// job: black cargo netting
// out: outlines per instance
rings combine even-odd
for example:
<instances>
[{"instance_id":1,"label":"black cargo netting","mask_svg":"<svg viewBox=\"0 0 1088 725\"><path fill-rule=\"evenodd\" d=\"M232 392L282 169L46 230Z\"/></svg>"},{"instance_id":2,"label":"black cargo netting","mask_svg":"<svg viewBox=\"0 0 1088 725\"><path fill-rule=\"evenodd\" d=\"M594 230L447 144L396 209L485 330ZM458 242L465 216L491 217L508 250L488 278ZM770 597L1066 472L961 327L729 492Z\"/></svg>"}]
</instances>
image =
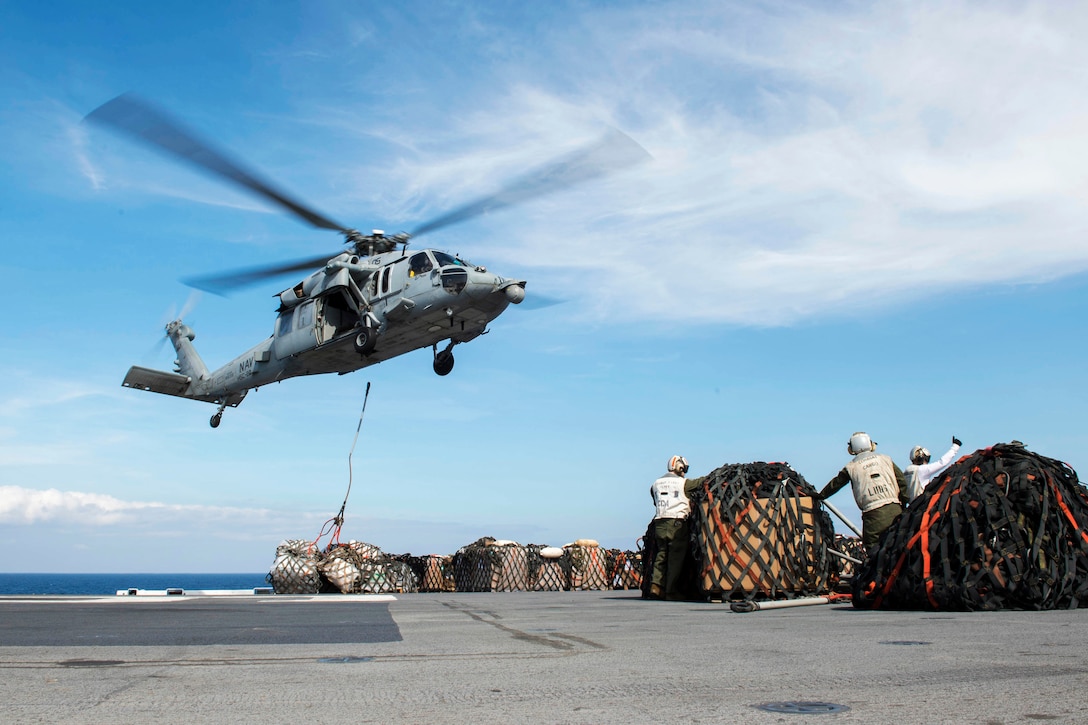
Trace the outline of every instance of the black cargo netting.
<instances>
[{"instance_id":1,"label":"black cargo netting","mask_svg":"<svg viewBox=\"0 0 1088 725\"><path fill-rule=\"evenodd\" d=\"M507 544L503 545L493 545L490 549L493 570L491 591L525 591L530 589L526 548L517 544Z\"/></svg>"},{"instance_id":2,"label":"black cargo netting","mask_svg":"<svg viewBox=\"0 0 1088 725\"><path fill-rule=\"evenodd\" d=\"M383 559L385 555L378 547L367 543L351 541L345 544L332 545L326 550L318 568L326 580L336 589L343 593L359 593L363 592L361 571L365 566L368 571L372 568L371 561Z\"/></svg>"},{"instance_id":3,"label":"black cargo netting","mask_svg":"<svg viewBox=\"0 0 1088 725\"><path fill-rule=\"evenodd\" d=\"M407 563L385 554L376 546L362 542L330 545L326 551L316 550L314 542L303 540L284 541L278 548L276 560L266 579L271 583L276 594L313 594L321 592L362 593L404 593L418 591L418 579Z\"/></svg>"},{"instance_id":4,"label":"black cargo netting","mask_svg":"<svg viewBox=\"0 0 1088 725\"><path fill-rule=\"evenodd\" d=\"M283 541L278 548L275 563L266 577L277 594L446 592L565 591L574 589L591 590L638 588L641 577L641 551L606 550L591 540L580 540L563 548L534 544L525 545L485 537L461 548L452 556L433 555L419 556L386 554L374 545L355 541L331 544L323 551L308 539Z\"/></svg>"},{"instance_id":5,"label":"black cargo netting","mask_svg":"<svg viewBox=\"0 0 1088 725\"><path fill-rule=\"evenodd\" d=\"M496 540L491 537L483 537L474 543L463 546L454 553L452 561L454 572L456 592L472 592L491 591L492 571L491 560L487 550L489 544Z\"/></svg>"},{"instance_id":6,"label":"black cargo netting","mask_svg":"<svg viewBox=\"0 0 1088 725\"><path fill-rule=\"evenodd\" d=\"M731 464L715 469L692 495L691 534L703 592L710 597L730 600L790 598L820 594L829 591L832 567L827 548L834 540L834 526L828 514L820 507L815 489L787 464L757 462L748 464Z\"/></svg>"},{"instance_id":7,"label":"black cargo netting","mask_svg":"<svg viewBox=\"0 0 1088 725\"><path fill-rule=\"evenodd\" d=\"M418 579L407 562L391 557L386 558L365 560L359 564L359 593L411 593L418 592Z\"/></svg>"},{"instance_id":8,"label":"black cargo netting","mask_svg":"<svg viewBox=\"0 0 1088 725\"><path fill-rule=\"evenodd\" d=\"M550 549L549 555L555 552L555 547L548 547L541 545L531 544L527 547L527 557L530 582L532 591L564 591L570 589L570 558L564 550L560 556L543 556L544 549Z\"/></svg>"},{"instance_id":9,"label":"black cargo netting","mask_svg":"<svg viewBox=\"0 0 1088 725\"><path fill-rule=\"evenodd\" d=\"M522 591L531 589L527 552L526 547L512 542L501 542L486 536L476 542L462 547L453 555L454 578L457 592Z\"/></svg>"},{"instance_id":10,"label":"black cargo netting","mask_svg":"<svg viewBox=\"0 0 1088 725\"><path fill-rule=\"evenodd\" d=\"M455 591L456 587L454 576L453 557L440 555L428 555L420 557L407 557L406 561L412 569L418 579L420 592L436 592Z\"/></svg>"},{"instance_id":11,"label":"black cargo netting","mask_svg":"<svg viewBox=\"0 0 1088 725\"><path fill-rule=\"evenodd\" d=\"M319 562L320 552L314 551L314 542L307 540L285 540L277 548L274 563L265 579L273 586L273 591L278 594L317 594L322 588L322 579L319 570Z\"/></svg>"},{"instance_id":12,"label":"black cargo netting","mask_svg":"<svg viewBox=\"0 0 1088 725\"><path fill-rule=\"evenodd\" d=\"M618 549L609 549L608 553L610 565L609 572L609 579L612 589L619 590L633 590L641 588L642 576L642 551L626 551Z\"/></svg>"},{"instance_id":13,"label":"black cargo netting","mask_svg":"<svg viewBox=\"0 0 1088 725\"><path fill-rule=\"evenodd\" d=\"M586 545L575 543L563 547L570 561L570 590L607 590L612 589L608 551L596 544Z\"/></svg>"},{"instance_id":14,"label":"black cargo netting","mask_svg":"<svg viewBox=\"0 0 1088 725\"><path fill-rule=\"evenodd\" d=\"M853 584L853 604L860 608L949 610L1046 609L1075 608L1088 602L1088 493L1074 470L1065 463L1030 452L1021 443L999 444L960 459L930 484L882 536L867 563L858 571Z\"/></svg>"}]
</instances>

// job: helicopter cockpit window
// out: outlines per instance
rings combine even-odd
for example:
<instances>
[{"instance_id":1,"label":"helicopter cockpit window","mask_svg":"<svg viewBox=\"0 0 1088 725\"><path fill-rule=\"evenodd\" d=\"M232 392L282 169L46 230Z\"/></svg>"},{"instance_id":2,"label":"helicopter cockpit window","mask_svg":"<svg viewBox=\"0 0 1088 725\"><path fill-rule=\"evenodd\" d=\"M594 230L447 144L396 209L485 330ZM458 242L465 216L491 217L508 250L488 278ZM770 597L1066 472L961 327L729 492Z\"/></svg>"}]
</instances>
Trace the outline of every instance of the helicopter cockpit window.
<instances>
[{"instance_id":1,"label":"helicopter cockpit window","mask_svg":"<svg viewBox=\"0 0 1088 725\"><path fill-rule=\"evenodd\" d=\"M444 252L435 251L433 252L435 260L439 267L444 267L449 265L466 266L470 266L466 262Z\"/></svg>"},{"instance_id":2,"label":"helicopter cockpit window","mask_svg":"<svg viewBox=\"0 0 1088 725\"><path fill-rule=\"evenodd\" d=\"M428 254L423 251L413 256L410 261L409 268L409 275L414 277L431 271L434 266Z\"/></svg>"}]
</instances>

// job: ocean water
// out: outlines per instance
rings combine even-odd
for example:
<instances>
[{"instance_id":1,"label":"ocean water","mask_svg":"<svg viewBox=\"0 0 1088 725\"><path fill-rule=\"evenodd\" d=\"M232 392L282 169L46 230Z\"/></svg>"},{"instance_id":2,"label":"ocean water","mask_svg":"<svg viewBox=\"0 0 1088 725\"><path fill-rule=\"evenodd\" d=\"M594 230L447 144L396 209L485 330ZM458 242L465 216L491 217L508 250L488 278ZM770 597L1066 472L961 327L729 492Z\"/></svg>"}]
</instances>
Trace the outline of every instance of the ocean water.
<instances>
[{"instance_id":1,"label":"ocean water","mask_svg":"<svg viewBox=\"0 0 1088 725\"><path fill-rule=\"evenodd\" d=\"M117 591L130 589L161 590L169 588L179 588L187 590L248 589L271 586L265 580L266 573L103 573L87 574L19 573L0 573L0 595L115 595Z\"/></svg>"}]
</instances>

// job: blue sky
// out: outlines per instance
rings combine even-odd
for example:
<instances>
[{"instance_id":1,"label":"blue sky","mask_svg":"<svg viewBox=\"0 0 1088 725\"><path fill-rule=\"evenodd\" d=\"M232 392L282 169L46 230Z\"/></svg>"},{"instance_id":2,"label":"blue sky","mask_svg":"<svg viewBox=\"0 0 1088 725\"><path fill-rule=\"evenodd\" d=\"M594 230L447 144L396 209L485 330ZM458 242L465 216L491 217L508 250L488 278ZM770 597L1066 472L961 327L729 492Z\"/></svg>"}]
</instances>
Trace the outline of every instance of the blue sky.
<instances>
[{"instance_id":1,"label":"blue sky","mask_svg":"<svg viewBox=\"0 0 1088 725\"><path fill-rule=\"evenodd\" d=\"M1088 10L1072 4L692 2L614 3L247 3L7 3L0 7L0 234L7 307L0 372L0 539L11 571L265 571L283 538L312 538L341 505L366 382L373 387L353 461L353 483L343 534L395 553L447 553L484 535L558 546L580 537L632 549L651 515L648 487L674 452L685 455L698 475L728 463L784 459L819 488L845 464L849 434L864 429L902 466L915 443L942 454L953 433L971 450L1018 438L1038 452L1087 470L1083 325L1088 299L1086 224ZM640 143L653 160L616 175L436 232L425 240L566 303L540 310L509 309L483 338L457 348L457 369L439 379L425 350L349 375L297 379L256 390L213 431L210 405L120 388L130 364L170 369L173 351L156 345L169 314L185 307L204 361L216 367L271 333L280 280L226 298L192 295L180 278L335 251L341 242L237 190L81 120L107 99L138 92L328 216L362 229L407 230L618 127ZM859 522L848 490L832 501Z\"/></svg>"}]
</instances>

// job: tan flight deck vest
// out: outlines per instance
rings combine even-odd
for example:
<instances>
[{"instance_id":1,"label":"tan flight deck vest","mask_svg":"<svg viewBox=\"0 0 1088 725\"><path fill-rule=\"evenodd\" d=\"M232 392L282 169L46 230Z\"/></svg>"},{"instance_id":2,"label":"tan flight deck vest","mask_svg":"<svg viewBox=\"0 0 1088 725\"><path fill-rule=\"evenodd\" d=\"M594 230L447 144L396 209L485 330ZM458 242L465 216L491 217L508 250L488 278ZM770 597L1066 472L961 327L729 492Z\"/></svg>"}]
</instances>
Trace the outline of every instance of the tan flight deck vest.
<instances>
[{"instance_id":1,"label":"tan flight deck vest","mask_svg":"<svg viewBox=\"0 0 1088 725\"><path fill-rule=\"evenodd\" d=\"M892 460L886 455L868 451L854 457L845 467L850 477L855 500L860 510L864 513L888 504L899 502L899 489Z\"/></svg>"},{"instance_id":2,"label":"tan flight deck vest","mask_svg":"<svg viewBox=\"0 0 1088 725\"><path fill-rule=\"evenodd\" d=\"M684 490L686 479L675 474L669 473L655 481L651 488L651 492L655 503L655 519L683 519L687 517L690 511L690 503Z\"/></svg>"}]
</instances>

